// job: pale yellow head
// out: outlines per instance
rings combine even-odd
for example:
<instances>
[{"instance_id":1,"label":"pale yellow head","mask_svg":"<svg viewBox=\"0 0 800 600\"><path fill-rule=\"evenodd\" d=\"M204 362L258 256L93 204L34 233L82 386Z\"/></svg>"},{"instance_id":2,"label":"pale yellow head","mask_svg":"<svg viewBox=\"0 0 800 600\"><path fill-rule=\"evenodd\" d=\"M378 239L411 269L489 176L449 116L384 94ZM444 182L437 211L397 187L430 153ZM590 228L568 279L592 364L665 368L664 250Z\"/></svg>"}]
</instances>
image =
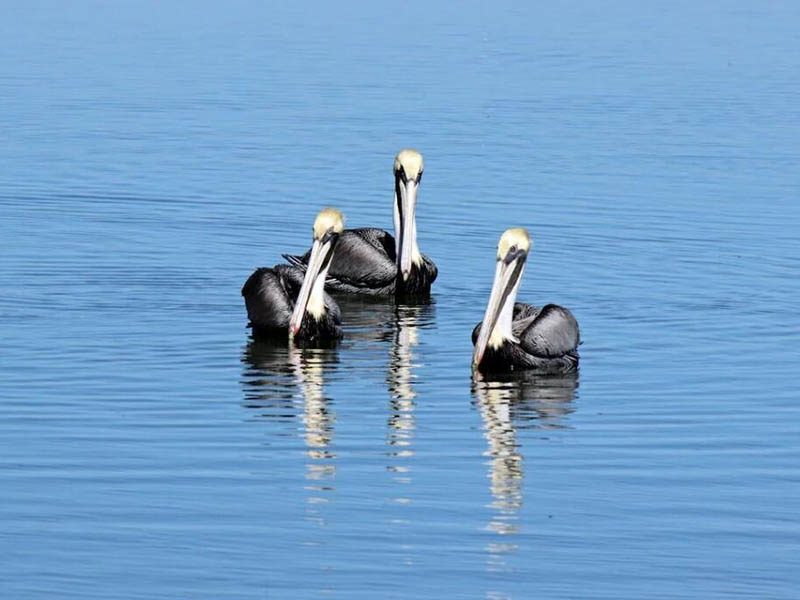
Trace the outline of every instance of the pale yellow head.
<instances>
[{"instance_id":1,"label":"pale yellow head","mask_svg":"<svg viewBox=\"0 0 800 600\"><path fill-rule=\"evenodd\" d=\"M422 155L414 149L404 149L399 152L395 158L394 165L394 171L397 175L401 170L405 173L406 180L417 180L424 170L424 164Z\"/></svg>"},{"instance_id":2,"label":"pale yellow head","mask_svg":"<svg viewBox=\"0 0 800 600\"><path fill-rule=\"evenodd\" d=\"M314 220L313 231L314 239L301 287L298 293L289 323L289 336L291 341L300 330L306 313L317 319L321 318L326 311L324 288L327 273L334 250L337 244L337 234L341 234L344 226L342 214L336 209L328 208L321 211Z\"/></svg>"},{"instance_id":3,"label":"pale yellow head","mask_svg":"<svg viewBox=\"0 0 800 600\"><path fill-rule=\"evenodd\" d=\"M331 208L326 208L319 213L316 218L313 226L314 240L322 240L329 232L340 234L344 228L344 220L342 214L338 210Z\"/></svg>"},{"instance_id":4,"label":"pale yellow head","mask_svg":"<svg viewBox=\"0 0 800 600\"><path fill-rule=\"evenodd\" d=\"M503 233L498 244L498 249L497 256L498 260L505 260L510 251L520 251L526 254L530 251L532 244L529 234L524 228L510 228Z\"/></svg>"},{"instance_id":5,"label":"pale yellow head","mask_svg":"<svg viewBox=\"0 0 800 600\"><path fill-rule=\"evenodd\" d=\"M476 341L473 357L473 367L479 367L487 348L498 348L507 341L518 342L514 334L513 325L513 311L526 259L532 245L530 238L526 230L522 228L510 228L503 233L498 244L494 281L480 331Z\"/></svg>"}]
</instances>

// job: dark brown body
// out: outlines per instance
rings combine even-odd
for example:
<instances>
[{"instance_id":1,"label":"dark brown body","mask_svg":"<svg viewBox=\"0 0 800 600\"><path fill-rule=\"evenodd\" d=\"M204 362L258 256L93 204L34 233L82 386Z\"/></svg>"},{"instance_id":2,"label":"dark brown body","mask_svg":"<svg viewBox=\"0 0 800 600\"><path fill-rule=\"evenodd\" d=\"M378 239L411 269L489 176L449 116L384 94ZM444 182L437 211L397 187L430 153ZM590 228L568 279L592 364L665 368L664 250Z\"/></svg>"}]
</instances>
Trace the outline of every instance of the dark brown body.
<instances>
[{"instance_id":1,"label":"dark brown body","mask_svg":"<svg viewBox=\"0 0 800 600\"><path fill-rule=\"evenodd\" d=\"M294 305L302 284L304 274L302 270L289 265L278 265L272 268L259 268L250 275L242 289L249 320L254 336L288 339L288 328ZM342 334L340 310L335 301L326 292L325 297L325 312L320 320L307 313L295 338L305 344L320 344L338 340Z\"/></svg>"},{"instance_id":2,"label":"dark brown body","mask_svg":"<svg viewBox=\"0 0 800 600\"><path fill-rule=\"evenodd\" d=\"M567 373L577 370L579 360L578 347L580 343L580 335L577 321L569 310L558 305L548 304L540 309L526 303L514 303L512 331L519 343L507 339L497 348L487 347L478 369L482 372L508 372L518 370L533 370L543 373ZM482 323L478 323L472 334L472 343L476 343Z\"/></svg>"}]
</instances>

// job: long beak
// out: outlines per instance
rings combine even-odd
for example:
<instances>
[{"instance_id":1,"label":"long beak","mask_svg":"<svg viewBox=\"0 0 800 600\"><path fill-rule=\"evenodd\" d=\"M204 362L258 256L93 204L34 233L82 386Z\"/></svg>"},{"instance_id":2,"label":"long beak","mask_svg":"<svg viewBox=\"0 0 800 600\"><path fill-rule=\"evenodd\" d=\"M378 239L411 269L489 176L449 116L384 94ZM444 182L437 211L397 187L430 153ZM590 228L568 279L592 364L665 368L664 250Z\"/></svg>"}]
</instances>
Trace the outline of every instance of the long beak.
<instances>
[{"instance_id":1,"label":"long beak","mask_svg":"<svg viewBox=\"0 0 800 600\"><path fill-rule=\"evenodd\" d=\"M400 188L400 249L398 254L400 270L404 281L408 279L412 266L413 251L416 247L416 223L415 219L416 201L418 189L418 182L415 180L408 180L404 186L401 182L398 187Z\"/></svg>"},{"instance_id":2,"label":"long beak","mask_svg":"<svg viewBox=\"0 0 800 600\"><path fill-rule=\"evenodd\" d=\"M524 258L516 258L508 262L498 259L492 289L478 338L475 345L472 364L473 369L477 369L482 360L490 338L508 297L519 279L524 265Z\"/></svg>"},{"instance_id":3,"label":"long beak","mask_svg":"<svg viewBox=\"0 0 800 600\"><path fill-rule=\"evenodd\" d=\"M291 341L299 331L305 315L309 299L321 274L324 278L334 244L330 241L323 242L314 239L310 257L301 288L296 301L294 309L289 322L289 337Z\"/></svg>"}]
</instances>

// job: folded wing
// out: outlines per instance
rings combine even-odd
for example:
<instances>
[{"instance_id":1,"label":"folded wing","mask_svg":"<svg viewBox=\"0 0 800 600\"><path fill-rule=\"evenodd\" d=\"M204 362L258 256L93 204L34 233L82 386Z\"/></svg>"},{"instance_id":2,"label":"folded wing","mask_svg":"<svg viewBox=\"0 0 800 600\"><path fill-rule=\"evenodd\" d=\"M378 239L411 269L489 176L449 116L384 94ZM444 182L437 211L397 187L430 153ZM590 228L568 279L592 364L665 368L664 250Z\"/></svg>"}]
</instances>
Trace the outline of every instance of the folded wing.
<instances>
[{"instance_id":1,"label":"folded wing","mask_svg":"<svg viewBox=\"0 0 800 600\"><path fill-rule=\"evenodd\" d=\"M389 233L376 228L363 228L343 231L340 236L328 275L328 282L335 291L338 284L357 289L378 289L393 285L397 272L395 257L395 240ZM310 251L302 256L283 255L289 262L298 267L304 268L310 256Z\"/></svg>"},{"instance_id":2,"label":"folded wing","mask_svg":"<svg viewBox=\"0 0 800 600\"><path fill-rule=\"evenodd\" d=\"M555 358L576 352L580 342L580 336L578 324L575 318L568 309L554 304L547 304L536 315L525 317L531 321L519 334L520 344L526 352L535 356L550 358Z\"/></svg>"}]
</instances>

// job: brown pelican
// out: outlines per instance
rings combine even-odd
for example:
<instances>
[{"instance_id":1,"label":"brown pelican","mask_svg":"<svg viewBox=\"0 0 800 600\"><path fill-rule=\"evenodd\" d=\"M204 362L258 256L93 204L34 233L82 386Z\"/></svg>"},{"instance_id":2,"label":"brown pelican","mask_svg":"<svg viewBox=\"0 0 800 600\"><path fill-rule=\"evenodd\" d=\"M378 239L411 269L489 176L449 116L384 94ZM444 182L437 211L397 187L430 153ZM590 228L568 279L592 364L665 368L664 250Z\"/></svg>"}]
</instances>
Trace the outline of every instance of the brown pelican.
<instances>
[{"instance_id":1,"label":"brown pelican","mask_svg":"<svg viewBox=\"0 0 800 600\"><path fill-rule=\"evenodd\" d=\"M579 330L577 321L568 309L550 303L540 309L531 305L515 302L524 266L531 244L528 233L523 228L512 228L504 232L499 241L495 277L490 297L483 321L476 326L472 335L474 345L473 368L486 372L531 369L548 373L564 373L577 369L579 357L577 350L580 340Z\"/></svg>"},{"instance_id":2,"label":"brown pelican","mask_svg":"<svg viewBox=\"0 0 800 600\"><path fill-rule=\"evenodd\" d=\"M340 237L336 254L328 274L328 289L335 293L368 295L373 296L394 296L398 298L429 295L431 285L438 273L436 266L429 258L421 254L418 247L415 215L418 190L424 167L422 155L414 150L404 149L395 157L394 166L395 186L394 209L394 237L386 231L375 228L365 228L345 230ZM302 256L283 255L292 264L303 269L309 263L310 251Z\"/></svg>"},{"instance_id":3,"label":"brown pelican","mask_svg":"<svg viewBox=\"0 0 800 600\"><path fill-rule=\"evenodd\" d=\"M324 209L316 218L313 228L313 244L310 251L308 264L304 271L288 265L278 265L272 268L258 268L248 279L241 290L254 334L270 336L289 336L290 341L296 338L306 343L316 343L341 337L342 333L339 307L324 290L326 276L339 238L343 230L343 219L341 213L334 209Z\"/></svg>"}]
</instances>

